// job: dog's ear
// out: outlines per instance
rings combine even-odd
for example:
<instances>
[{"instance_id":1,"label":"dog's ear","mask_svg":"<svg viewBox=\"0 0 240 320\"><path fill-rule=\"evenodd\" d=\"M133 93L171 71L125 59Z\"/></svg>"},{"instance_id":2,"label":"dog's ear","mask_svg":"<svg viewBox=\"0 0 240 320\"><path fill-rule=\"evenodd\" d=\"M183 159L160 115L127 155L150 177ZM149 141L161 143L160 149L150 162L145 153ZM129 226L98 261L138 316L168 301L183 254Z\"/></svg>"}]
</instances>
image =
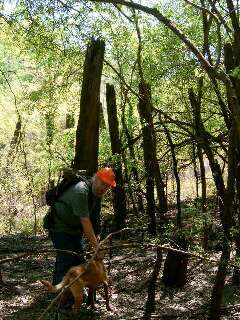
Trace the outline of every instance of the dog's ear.
<instances>
[{"instance_id":1,"label":"dog's ear","mask_svg":"<svg viewBox=\"0 0 240 320\"><path fill-rule=\"evenodd\" d=\"M106 249L98 249L95 254L94 257L95 260L99 261L103 260L106 253Z\"/></svg>"}]
</instances>

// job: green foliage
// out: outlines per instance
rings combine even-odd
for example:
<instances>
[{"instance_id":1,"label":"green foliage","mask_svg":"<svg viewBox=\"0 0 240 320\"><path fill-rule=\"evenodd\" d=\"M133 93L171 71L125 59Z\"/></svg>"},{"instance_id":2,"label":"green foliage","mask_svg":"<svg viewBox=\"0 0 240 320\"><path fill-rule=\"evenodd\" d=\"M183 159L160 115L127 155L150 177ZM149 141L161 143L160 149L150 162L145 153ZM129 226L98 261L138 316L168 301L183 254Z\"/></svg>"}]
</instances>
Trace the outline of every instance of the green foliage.
<instances>
[{"instance_id":1,"label":"green foliage","mask_svg":"<svg viewBox=\"0 0 240 320\"><path fill-rule=\"evenodd\" d=\"M182 175L192 163L193 112L189 102L188 89L192 88L197 92L199 79L203 76L201 115L206 130L212 138L211 146L224 158L226 150L219 142L218 136L225 142L227 131L213 86L194 55L188 51L182 41L168 28L149 15L121 6L117 8L109 4L91 3L68 1L64 7L61 3L40 0L36 1L19 2L11 14L11 24L2 22L0 49L0 114L3 120L0 132L1 165L1 192L0 196L4 203L3 208L4 223L17 227L14 212L16 206L24 222L23 210L35 219L33 211L35 205L37 214L44 204L42 196L49 182L58 178L61 167L70 165L74 157L75 147L75 128L66 129L66 114L71 112L76 121L79 114L79 100L83 69L83 61L87 42L92 36L104 39L106 43L105 60L109 63L104 65L104 82L113 83L116 88L121 138L124 152L124 172L129 173L131 185L134 191L140 187L132 175L132 169L137 168L140 180L140 186L144 191L144 179L145 175L141 128L137 107L139 79L138 60L139 41L134 20L136 15L141 36L141 63L144 79L151 87L154 123L156 131L157 155L163 176L169 177L172 184L172 161L167 141L159 120L159 110L171 117L163 119L171 134L179 166L179 171ZM165 1L156 3L155 7L168 18L201 50L203 45L202 17L197 9L181 1ZM112 156L108 129L101 129L99 147L99 164L111 163L120 166L120 155ZM215 20L213 19L209 33L209 43L213 61L218 57L218 40ZM190 237L198 233L202 226L202 218L198 218L198 214L184 209L184 215L195 216L194 227L187 231ZM13 135L19 116L22 122L21 126L20 141L12 147ZM134 159L129 151L123 120L132 141L137 138L133 145ZM239 79L239 67L231 71L231 76ZM226 102L224 85L218 83L220 92ZM170 224L166 236L174 231ZM179 126L177 121L185 122L183 126ZM27 229L23 221L20 228ZM227 35L222 32L222 39L226 39ZM211 181L207 188L211 192ZM190 196L195 197L195 189ZM181 194L191 193L183 190Z\"/></svg>"},{"instance_id":2,"label":"green foliage","mask_svg":"<svg viewBox=\"0 0 240 320\"><path fill-rule=\"evenodd\" d=\"M237 67L233 69L230 73L230 75L234 77L235 78L240 79L240 67Z\"/></svg>"}]
</instances>

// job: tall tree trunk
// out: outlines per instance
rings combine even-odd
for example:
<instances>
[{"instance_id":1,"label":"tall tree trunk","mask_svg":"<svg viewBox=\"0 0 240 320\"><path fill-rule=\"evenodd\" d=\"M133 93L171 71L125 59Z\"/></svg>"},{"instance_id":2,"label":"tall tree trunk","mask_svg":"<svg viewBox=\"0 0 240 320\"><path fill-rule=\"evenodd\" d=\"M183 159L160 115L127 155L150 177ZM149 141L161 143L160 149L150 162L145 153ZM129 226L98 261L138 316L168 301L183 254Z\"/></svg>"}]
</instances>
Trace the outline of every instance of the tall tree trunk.
<instances>
[{"instance_id":1,"label":"tall tree trunk","mask_svg":"<svg viewBox=\"0 0 240 320\"><path fill-rule=\"evenodd\" d=\"M240 169L239 156L240 152L238 149L237 156L237 166L236 181L235 186L236 184L236 193L235 206L236 220L235 218L236 224L235 222L236 233L234 238L236 246L236 259L237 261L240 257ZM234 269L232 279L233 283L238 284L240 284L240 270L238 267L234 267Z\"/></svg>"},{"instance_id":2,"label":"tall tree trunk","mask_svg":"<svg viewBox=\"0 0 240 320\"><path fill-rule=\"evenodd\" d=\"M154 191L154 172L153 167L154 169L153 152L153 145L152 126L149 119L151 112L151 110L148 99L146 96L146 89L145 84L141 83L139 86L139 92L140 98L138 106L139 113L142 126L143 139L144 159L145 172L146 182L146 187L147 209L147 213L149 217L149 223L148 228L151 235L156 235L156 221Z\"/></svg>"},{"instance_id":3,"label":"tall tree trunk","mask_svg":"<svg viewBox=\"0 0 240 320\"><path fill-rule=\"evenodd\" d=\"M124 186L123 176L122 169L122 149L121 142L119 136L119 127L117 115L116 97L115 93L114 86L107 84L106 87L106 95L108 118L109 128L111 144L112 153L115 158L115 170L117 186L113 190L113 201L115 224L116 230L119 230L125 227L125 219L127 214L126 203L126 196Z\"/></svg>"},{"instance_id":4,"label":"tall tree trunk","mask_svg":"<svg viewBox=\"0 0 240 320\"><path fill-rule=\"evenodd\" d=\"M127 189L128 192L127 193L128 197L126 197L126 202L127 208L130 208L128 199L131 201L132 205L133 214L136 216L138 215L138 209L135 200L134 194L130 177L128 170L128 163L126 155L123 150L122 156L123 162L123 163L125 170L124 179L127 186L128 186Z\"/></svg>"},{"instance_id":5,"label":"tall tree trunk","mask_svg":"<svg viewBox=\"0 0 240 320\"><path fill-rule=\"evenodd\" d=\"M88 174L91 175L97 170L98 164L99 129L100 94L101 76L102 72L105 46L104 41L92 39L88 46L85 59L83 76L81 97L80 104L80 114L77 129L76 136L75 157L73 165L74 169L83 169L87 170Z\"/></svg>"},{"instance_id":6,"label":"tall tree trunk","mask_svg":"<svg viewBox=\"0 0 240 320\"><path fill-rule=\"evenodd\" d=\"M193 169L195 178L196 192L196 206L199 200L199 175L197 165L197 163L196 148L194 140L192 143L192 155Z\"/></svg>"},{"instance_id":7,"label":"tall tree trunk","mask_svg":"<svg viewBox=\"0 0 240 320\"><path fill-rule=\"evenodd\" d=\"M239 49L239 44L234 43L233 47L230 43L226 43L224 47L224 62L227 72L231 72L234 68L238 66L237 60L235 55L238 47ZM237 215L235 220L237 221L236 229L239 230L240 220L239 208L240 198L240 165L239 167L240 159L240 146L238 141L236 148L236 185L235 183L236 191L236 200L238 205L235 209ZM230 76L232 82L236 90L236 94L239 102L240 102L240 82L238 78L232 77ZM235 235L234 239L236 246L236 257L239 258L240 256L240 230ZM234 268L233 276L232 280L236 283L240 283L240 273L239 268ZM234 21L235 27L235 33L240 32L238 23ZM232 2L228 0L228 7L232 7ZM236 20L235 19L235 13L232 13L232 21ZM230 111L232 111L232 107L230 103L228 103ZM236 34L235 37L236 39Z\"/></svg>"},{"instance_id":8,"label":"tall tree trunk","mask_svg":"<svg viewBox=\"0 0 240 320\"><path fill-rule=\"evenodd\" d=\"M155 173L156 165L154 157L156 158L155 150L154 146L153 129L153 125L151 113L152 111L152 107L149 100L149 87L145 83L141 82L139 86L139 94L140 98L139 100L138 109L142 126L143 139L144 159L145 172L146 182L146 187L147 209L147 213L149 217L149 231L151 235L156 235L156 214L154 194L154 187Z\"/></svg>"},{"instance_id":9,"label":"tall tree trunk","mask_svg":"<svg viewBox=\"0 0 240 320\"><path fill-rule=\"evenodd\" d=\"M164 218L164 214L167 210L167 202L164 190L164 184L162 180L156 154L156 141L154 128L153 124L152 113L152 108L150 87L144 82L141 82L139 86L139 94L140 98L138 106L139 113L142 126L143 137L145 169L147 185L147 211L151 218L151 224L148 228L153 235L156 231L156 224L154 228L154 224L156 223L155 211L154 190L154 180L156 183L156 187L157 189L160 217L162 221Z\"/></svg>"},{"instance_id":10,"label":"tall tree trunk","mask_svg":"<svg viewBox=\"0 0 240 320\"><path fill-rule=\"evenodd\" d=\"M229 108L233 116L229 135L228 148L228 171L227 188L224 197L224 212L223 212L225 236L228 240L233 222L233 204L235 189L235 180L237 173L237 164L239 160L237 158L239 146L239 108L240 98L239 94L240 82L239 80L230 76L231 83L229 83L226 87L228 103ZM223 251L217 275L215 281L210 304L209 315L209 319L214 320L220 319L220 306L222 298L227 269L227 264L230 258L230 249L227 240L225 240ZM240 62L240 29L239 24L232 0L226 0L234 31L234 35L233 48L230 44L226 44L224 48L224 61L227 72L234 69ZM239 236L236 240L236 245L239 246Z\"/></svg>"},{"instance_id":11,"label":"tall tree trunk","mask_svg":"<svg viewBox=\"0 0 240 320\"><path fill-rule=\"evenodd\" d=\"M227 6L229 11L229 15L232 23L233 29L233 55L235 59L236 65L237 66L239 66L240 64L240 28L239 19L236 8L235 3L231 0L226 0Z\"/></svg>"},{"instance_id":12,"label":"tall tree trunk","mask_svg":"<svg viewBox=\"0 0 240 320\"><path fill-rule=\"evenodd\" d=\"M202 212L205 212L206 210L206 201L207 197L206 192L206 176L205 171L204 160L202 150L198 143L197 146L197 154L199 161L200 170L201 184L201 202Z\"/></svg>"},{"instance_id":13,"label":"tall tree trunk","mask_svg":"<svg viewBox=\"0 0 240 320\"><path fill-rule=\"evenodd\" d=\"M165 285L172 287L179 287L183 286L186 282L187 278L187 270L188 258L187 256L177 252L173 252L169 251L166 258L164 266L163 277L163 281ZM180 180L178 172L178 165L174 146L171 135L167 127L165 126L163 120L161 123L163 127L170 147L172 158L173 166L173 170L176 182L176 200L177 204L176 225L178 230L180 231L182 227L181 208L181 189ZM179 235L173 240L176 245L183 250L187 250L188 244L186 239L184 235Z\"/></svg>"},{"instance_id":14,"label":"tall tree trunk","mask_svg":"<svg viewBox=\"0 0 240 320\"><path fill-rule=\"evenodd\" d=\"M162 125L164 129L170 148L172 157L173 166L173 170L176 182L176 193L177 209L176 224L178 228L181 228L182 224L181 213L181 187L180 180L178 172L178 165L176 156L175 151L175 149L170 132L164 124L162 121Z\"/></svg>"},{"instance_id":15,"label":"tall tree trunk","mask_svg":"<svg viewBox=\"0 0 240 320\"><path fill-rule=\"evenodd\" d=\"M231 228L233 225L233 214L234 206L233 206L235 191L235 184L237 172L237 151L239 146L238 123L236 120L237 115L235 112L235 108L238 104L239 99L239 95L235 101L234 100L228 88L227 93L228 103L230 110L233 110L233 117L231 127L229 131L228 148L228 164L227 187L224 193L223 204L223 223L225 239L221 258L217 274L214 285L210 303L209 314L209 320L220 320L220 307L222 300L224 286L226 277L227 269L228 262L230 258L230 249L229 245L230 233ZM225 64L227 71L233 66L234 56L229 46L225 47ZM235 88L236 89L238 88L239 82L231 77L231 80ZM232 1L227 1L229 9L231 7ZM239 239L235 239L237 247L239 245L238 240ZM234 91L238 92L238 90Z\"/></svg>"},{"instance_id":16,"label":"tall tree trunk","mask_svg":"<svg viewBox=\"0 0 240 320\"><path fill-rule=\"evenodd\" d=\"M208 222L208 220L206 214L205 215L206 209L207 198L206 191L206 178L204 162L203 153L199 143L197 143L197 154L199 162L200 171L201 183L201 210L203 214L203 238L202 245L204 250L207 250L208 248L209 236L209 232L212 226L212 224Z\"/></svg>"},{"instance_id":17,"label":"tall tree trunk","mask_svg":"<svg viewBox=\"0 0 240 320\"><path fill-rule=\"evenodd\" d=\"M189 91L189 99L193 109L194 117L195 134L196 136L197 142L204 151L208 159L212 174L215 184L217 192L218 206L221 223L224 229L224 200L225 188L222 174L221 169L219 164L215 158L210 143L209 139L208 134L205 129L201 118L201 114L200 110L201 106L201 101L196 97L192 88Z\"/></svg>"},{"instance_id":18,"label":"tall tree trunk","mask_svg":"<svg viewBox=\"0 0 240 320\"><path fill-rule=\"evenodd\" d=\"M135 162L136 164L136 159L135 155L134 148L131 135L125 122L123 118L123 120L122 122L126 137L129 151L130 157L132 162L131 171L131 172L133 176L136 187L138 209L138 211L143 212L144 212L144 208L142 195L141 184L138 173L137 168L134 164Z\"/></svg>"},{"instance_id":19,"label":"tall tree trunk","mask_svg":"<svg viewBox=\"0 0 240 320\"><path fill-rule=\"evenodd\" d=\"M209 311L208 318L210 320L219 320L220 318L220 309L222 301L223 293L224 286L226 277L228 263L230 258L230 249L227 242L225 240L223 251L220 259L219 266L215 280L214 285L211 296Z\"/></svg>"}]
</instances>

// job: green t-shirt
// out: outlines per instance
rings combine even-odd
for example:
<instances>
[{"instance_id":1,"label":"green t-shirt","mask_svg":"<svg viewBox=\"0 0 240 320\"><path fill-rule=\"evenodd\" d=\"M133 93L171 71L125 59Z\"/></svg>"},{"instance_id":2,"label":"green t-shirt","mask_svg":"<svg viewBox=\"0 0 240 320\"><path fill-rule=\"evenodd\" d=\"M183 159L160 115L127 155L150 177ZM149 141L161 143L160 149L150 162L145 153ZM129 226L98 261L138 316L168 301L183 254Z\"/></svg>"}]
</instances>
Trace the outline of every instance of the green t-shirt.
<instances>
[{"instance_id":1,"label":"green t-shirt","mask_svg":"<svg viewBox=\"0 0 240 320\"><path fill-rule=\"evenodd\" d=\"M91 188L91 185L84 181L81 181L76 184L70 187L62 194L54 205L54 209L57 211L54 215L54 222L51 230L55 232L65 232L73 234L81 233L81 227L80 218L87 217L91 219L93 226L94 230L96 234L100 233L100 218L101 200L93 195Z\"/></svg>"}]
</instances>

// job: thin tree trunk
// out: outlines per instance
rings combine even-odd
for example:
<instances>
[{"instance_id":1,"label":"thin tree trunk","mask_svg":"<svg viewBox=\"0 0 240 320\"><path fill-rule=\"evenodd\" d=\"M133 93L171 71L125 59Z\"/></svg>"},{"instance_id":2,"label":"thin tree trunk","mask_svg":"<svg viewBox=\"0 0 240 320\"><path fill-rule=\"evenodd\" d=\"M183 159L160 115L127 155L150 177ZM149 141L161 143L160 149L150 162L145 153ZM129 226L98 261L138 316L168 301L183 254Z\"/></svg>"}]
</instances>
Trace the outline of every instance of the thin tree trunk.
<instances>
[{"instance_id":1,"label":"thin tree trunk","mask_svg":"<svg viewBox=\"0 0 240 320\"><path fill-rule=\"evenodd\" d=\"M223 250L217 274L215 280L210 303L209 314L209 320L220 320L220 307L222 302L223 292L226 276L227 271L227 267L230 257L230 249L229 244L230 232L233 222L232 215L233 217L233 202L235 190L236 164L236 151L237 135L237 131L234 125L230 131L229 136L228 161L228 173L227 186L223 201L224 210L223 215L224 231L225 239L223 245Z\"/></svg>"},{"instance_id":2,"label":"thin tree trunk","mask_svg":"<svg viewBox=\"0 0 240 320\"><path fill-rule=\"evenodd\" d=\"M124 150L122 154L123 164L125 168L125 182L128 187L127 188L128 192L125 194L129 194L129 198L132 204L132 207L134 215L137 216L138 214L138 210L137 206L135 202L135 199L133 190L132 185L130 179L130 178L127 167L128 166L126 156L124 152ZM127 200L126 202L128 209L129 207L129 205ZM128 197L125 198L128 199Z\"/></svg>"},{"instance_id":3,"label":"thin tree trunk","mask_svg":"<svg viewBox=\"0 0 240 320\"><path fill-rule=\"evenodd\" d=\"M115 91L113 86L107 83L106 88L106 95L108 118L109 128L111 144L112 153L115 158L115 170L117 186L112 190L113 194L113 205L114 209L115 225L117 231L125 227L125 221L127 213L126 204L126 195L125 191L122 170L122 149L121 142L119 136L118 122L117 113L116 98Z\"/></svg>"},{"instance_id":4,"label":"thin tree trunk","mask_svg":"<svg viewBox=\"0 0 240 320\"><path fill-rule=\"evenodd\" d=\"M227 265L230 258L230 249L229 245L230 231L233 224L233 204L235 192L235 184L237 172L237 148L239 145L239 128L237 119L236 107L239 103L239 96L234 98L233 99L231 87L227 87L227 95L229 108L233 111L233 117L230 132L229 130L228 149L228 164L227 187L224 193L223 202L223 224L225 239L219 267L215 281L211 298L209 312L209 320L216 320L220 319L220 309L227 270ZM234 50L239 53L240 45L235 43L235 46L232 52L230 46L225 46L225 66L228 71L234 64ZM240 35L240 31L238 23L235 26L235 13L230 13L234 29L234 42ZM237 88L239 87L239 81L232 78L230 78L236 90L234 91L238 92ZM227 1L229 10L233 4L231 0ZM235 240L237 245L239 245L238 241Z\"/></svg>"},{"instance_id":5,"label":"thin tree trunk","mask_svg":"<svg viewBox=\"0 0 240 320\"><path fill-rule=\"evenodd\" d=\"M144 207L143 203L142 192L140 184L140 181L137 169L134 163L136 163L136 159L133 145L131 136L130 135L129 131L125 122L123 120L122 122L127 140L128 147L131 159L133 164L131 168L131 172L133 176L136 187L137 199L138 207L138 211L143 212L144 212Z\"/></svg>"},{"instance_id":6,"label":"thin tree trunk","mask_svg":"<svg viewBox=\"0 0 240 320\"><path fill-rule=\"evenodd\" d=\"M236 201L235 206L236 220L236 224L235 226L236 230L236 234L234 238L236 246L236 259L237 261L240 257L240 169L239 156L240 152L238 149L237 156L237 163L236 184ZM240 268L236 267L234 267L234 269L232 279L233 283L238 284L240 283Z\"/></svg>"},{"instance_id":7,"label":"thin tree trunk","mask_svg":"<svg viewBox=\"0 0 240 320\"><path fill-rule=\"evenodd\" d=\"M195 148L196 149L194 141L193 140L192 147L192 155L193 167L195 180L196 190L196 206L199 200L199 181L197 165L196 152Z\"/></svg>"},{"instance_id":8,"label":"thin tree trunk","mask_svg":"<svg viewBox=\"0 0 240 320\"><path fill-rule=\"evenodd\" d=\"M178 165L176 156L175 152L175 148L170 134L169 131L162 121L162 125L164 129L168 142L170 147L172 158L173 166L173 170L176 182L176 191L177 209L176 224L178 228L181 228L182 226L181 211L181 187L180 180L178 172Z\"/></svg>"},{"instance_id":9,"label":"thin tree trunk","mask_svg":"<svg viewBox=\"0 0 240 320\"><path fill-rule=\"evenodd\" d=\"M196 136L197 142L204 151L208 159L212 174L215 184L217 192L217 196L219 212L221 223L224 229L224 200L225 188L222 174L220 166L215 158L212 150L207 132L206 132L201 119L201 115L200 111L201 101L198 100L193 91L193 89L189 89L189 98L193 109L194 115L195 134Z\"/></svg>"},{"instance_id":10,"label":"thin tree trunk","mask_svg":"<svg viewBox=\"0 0 240 320\"><path fill-rule=\"evenodd\" d=\"M228 245L225 240L223 251L220 259L219 266L215 280L214 285L211 296L209 311L208 318L210 320L219 320L220 318L220 309L222 301L223 291L227 272L227 268L230 257L230 249Z\"/></svg>"},{"instance_id":11,"label":"thin tree trunk","mask_svg":"<svg viewBox=\"0 0 240 320\"><path fill-rule=\"evenodd\" d=\"M142 126L143 139L144 159L145 172L146 182L146 187L147 209L147 213L149 217L149 223L148 227L151 235L156 235L156 224L155 203L154 194L155 166L155 162L153 159L155 151L153 145L153 131L152 133L153 128L151 118L151 106L149 102L148 95L148 89L145 83L140 83L139 88L139 94L140 98L138 106L139 113Z\"/></svg>"},{"instance_id":12,"label":"thin tree trunk","mask_svg":"<svg viewBox=\"0 0 240 320\"><path fill-rule=\"evenodd\" d=\"M233 55L235 59L237 67L240 63L240 31L239 18L236 12L236 7L233 1L231 0L226 0L227 6L229 11L229 15L232 23L234 33L233 31Z\"/></svg>"},{"instance_id":13,"label":"thin tree trunk","mask_svg":"<svg viewBox=\"0 0 240 320\"><path fill-rule=\"evenodd\" d=\"M149 320L151 319L151 315L155 310L155 298L156 284L157 278L158 278L162 263L162 253L160 248L157 248L157 256L154 267L153 271L148 281L148 295L145 308L145 312L143 318L143 320Z\"/></svg>"},{"instance_id":14,"label":"thin tree trunk","mask_svg":"<svg viewBox=\"0 0 240 320\"><path fill-rule=\"evenodd\" d=\"M204 162L203 155L201 148L198 143L197 145L197 153L199 161L200 170L201 184L201 202L202 212L205 212L206 210L206 202L207 198L206 191L206 178Z\"/></svg>"},{"instance_id":15,"label":"thin tree trunk","mask_svg":"<svg viewBox=\"0 0 240 320\"><path fill-rule=\"evenodd\" d=\"M156 184L158 198L160 218L163 222L164 218L164 214L167 210L167 202L164 190L164 183L163 183L157 159L156 152L156 140L152 116L152 108L150 87L145 83L141 82L139 86L139 94L140 98L138 108L142 127L144 146L145 161L146 175L149 186L152 185L151 190L153 196L147 195L148 201L153 205L154 201L150 200L153 197L154 200L154 180ZM147 210L152 212L152 215L155 214L152 207L147 209Z\"/></svg>"},{"instance_id":16,"label":"thin tree trunk","mask_svg":"<svg viewBox=\"0 0 240 320\"><path fill-rule=\"evenodd\" d=\"M233 46L229 43L226 43L224 47L224 62L227 72L230 73L236 67L240 64L236 61L240 58L236 56L236 51L240 50L239 44L234 43ZM239 165L240 161L239 154L240 156L240 146L238 141L235 152L236 152L236 160L235 158L236 164L236 181L235 185L236 191L236 200L238 205L236 205L235 209L237 225L235 226L237 230L239 230L240 220L239 208L240 198L240 169ZM240 103L240 82L238 78L230 76L233 84L236 90L237 99ZM236 258L239 258L240 254L240 233L239 231L235 234L234 239L236 246ZM240 282L240 273L239 268L234 267L234 270L232 280L233 282L238 283ZM238 32L238 36L240 35L239 24L235 22L235 39L236 37L236 32ZM230 100L228 103L230 112L233 109L231 105ZM228 0L228 7L232 7L232 2ZM233 13L231 18L233 22L235 19L235 13ZM230 207L234 204L230 203ZM233 221L233 216L232 219Z\"/></svg>"}]
</instances>

